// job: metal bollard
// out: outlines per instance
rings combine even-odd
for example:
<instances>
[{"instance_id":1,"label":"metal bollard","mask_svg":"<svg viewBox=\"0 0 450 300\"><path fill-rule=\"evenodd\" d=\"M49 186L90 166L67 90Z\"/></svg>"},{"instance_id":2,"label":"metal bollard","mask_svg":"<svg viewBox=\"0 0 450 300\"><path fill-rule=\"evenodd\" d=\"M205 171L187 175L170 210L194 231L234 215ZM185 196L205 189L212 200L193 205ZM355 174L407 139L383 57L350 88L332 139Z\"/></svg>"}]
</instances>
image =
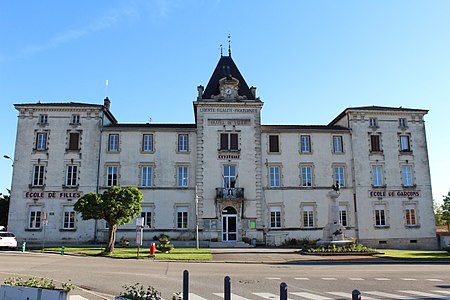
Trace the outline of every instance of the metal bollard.
<instances>
[{"instance_id":1,"label":"metal bollard","mask_svg":"<svg viewBox=\"0 0 450 300\"><path fill-rule=\"evenodd\" d=\"M359 290L356 289L352 291L352 300L361 300L361 294Z\"/></svg>"},{"instance_id":2,"label":"metal bollard","mask_svg":"<svg viewBox=\"0 0 450 300\"><path fill-rule=\"evenodd\" d=\"M65 247L63 246L61 246L61 255L65 255L64 254Z\"/></svg>"},{"instance_id":3,"label":"metal bollard","mask_svg":"<svg viewBox=\"0 0 450 300\"><path fill-rule=\"evenodd\" d=\"M22 244L22 252L25 252L26 250L26 242L25 240Z\"/></svg>"},{"instance_id":4,"label":"metal bollard","mask_svg":"<svg viewBox=\"0 0 450 300\"><path fill-rule=\"evenodd\" d=\"M280 300L287 300L288 298L287 284L284 282L283 281L280 285Z\"/></svg>"},{"instance_id":5,"label":"metal bollard","mask_svg":"<svg viewBox=\"0 0 450 300\"><path fill-rule=\"evenodd\" d=\"M184 270L183 275L183 300L188 300L189 298L189 272L186 270Z\"/></svg>"},{"instance_id":6,"label":"metal bollard","mask_svg":"<svg viewBox=\"0 0 450 300\"><path fill-rule=\"evenodd\" d=\"M224 300L231 300L231 288L230 277L228 276L227 275L224 279Z\"/></svg>"}]
</instances>

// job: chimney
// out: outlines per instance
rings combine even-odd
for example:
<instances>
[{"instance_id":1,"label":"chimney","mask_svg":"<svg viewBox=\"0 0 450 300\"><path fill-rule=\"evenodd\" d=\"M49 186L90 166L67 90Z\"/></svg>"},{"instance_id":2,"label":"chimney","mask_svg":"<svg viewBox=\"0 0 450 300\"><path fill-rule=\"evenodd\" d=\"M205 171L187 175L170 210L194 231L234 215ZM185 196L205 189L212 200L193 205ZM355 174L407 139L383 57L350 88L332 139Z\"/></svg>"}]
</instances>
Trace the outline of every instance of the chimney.
<instances>
[{"instance_id":1,"label":"chimney","mask_svg":"<svg viewBox=\"0 0 450 300\"><path fill-rule=\"evenodd\" d=\"M110 106L111 102L107 96L104 100L104 107L108 110L110 110Z\"/></svg>"}]
</instances>

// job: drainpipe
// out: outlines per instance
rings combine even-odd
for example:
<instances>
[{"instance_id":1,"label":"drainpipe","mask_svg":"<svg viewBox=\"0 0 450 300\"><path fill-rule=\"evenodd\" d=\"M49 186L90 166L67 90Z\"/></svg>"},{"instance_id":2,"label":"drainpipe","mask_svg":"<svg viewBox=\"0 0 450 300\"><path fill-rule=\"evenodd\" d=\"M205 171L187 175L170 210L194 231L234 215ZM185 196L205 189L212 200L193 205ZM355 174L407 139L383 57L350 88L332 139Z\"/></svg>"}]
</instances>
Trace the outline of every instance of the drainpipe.
<instances>
[{"instance_id":1,"label":"drainpipe","mask_svg":"<svg viewBox=\"0 0 450 300\"><path fill-rule=\"evenodd\" d=\"M99 148L98 156L97 169L96 187L96 191L97 195L99 193L100 169L101 156L102 148L102 137L104 118L104 113L102 109L101 115L100 122L101 120L100 129ZM98 225L98 221L99 220L95 219L94 228L94 242L97 242L98 238L97 235Z\"/></svg>"}]
</instances>

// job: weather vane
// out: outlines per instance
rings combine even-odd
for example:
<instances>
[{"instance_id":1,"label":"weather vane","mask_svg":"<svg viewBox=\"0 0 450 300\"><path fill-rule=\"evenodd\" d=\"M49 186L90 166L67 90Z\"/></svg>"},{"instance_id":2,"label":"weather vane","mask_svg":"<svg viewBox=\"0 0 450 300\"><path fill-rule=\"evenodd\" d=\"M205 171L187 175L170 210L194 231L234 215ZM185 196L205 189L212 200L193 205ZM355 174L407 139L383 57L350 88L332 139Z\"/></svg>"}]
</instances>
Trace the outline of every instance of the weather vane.
<instances>
[{"instance_id":1,"label":"weather vane","mask_svg":"<svg viewBox=\"0 0 450 300\"><path fill-rule=\"evenodd\" d=\"M229 33L228 38L228 53L231 58L231 36Z\"/></svg>"},{"instance_id":2,"label":"weather vane","mask_svg":"<svg viewBox=\"0 0 450 300\"><path fill-rule=\"evenodd\" d=\"M222 58L223 55L223 44L220 44L220 54Z\"/></svg>"}]
</instances>

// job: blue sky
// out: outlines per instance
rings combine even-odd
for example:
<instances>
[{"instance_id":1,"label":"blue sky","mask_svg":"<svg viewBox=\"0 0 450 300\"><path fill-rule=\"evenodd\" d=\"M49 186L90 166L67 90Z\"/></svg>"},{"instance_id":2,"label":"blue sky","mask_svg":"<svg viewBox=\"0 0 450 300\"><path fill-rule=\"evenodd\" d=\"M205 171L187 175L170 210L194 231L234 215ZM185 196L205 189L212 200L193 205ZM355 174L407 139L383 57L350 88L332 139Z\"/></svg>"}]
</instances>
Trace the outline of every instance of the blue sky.
<instances>
[{"instance_id":1,"label":"blue sky","mask_svg":"<svg viewBox=\"0 0 450 300\"><path fill-rule=\"evenodd\" d=\"M112 102L112 112L120 122L194 123L192 103L196 98L196 85L206 85L220 56L220 43L227 47L227 35L231 34L232 57L249 85L257 86L257 95L265 102L261 120L265 124L326 124L347 107L371 105L394 106L427 109L426 124L434 199L441 201L450 189L450 160L447 152L450 147L448 116L450 109L450 1L299 1L180 0L68 1L17 1L0 1L0 121L1 135L0 154L13 156L17 118L13 103L58 102L72 101L102 104L106 94L104 81L109 80L107 94ZM0 159L0 192L5 193L10 184L12 167L10 160Z\"/></svg>"}]
</instances>

